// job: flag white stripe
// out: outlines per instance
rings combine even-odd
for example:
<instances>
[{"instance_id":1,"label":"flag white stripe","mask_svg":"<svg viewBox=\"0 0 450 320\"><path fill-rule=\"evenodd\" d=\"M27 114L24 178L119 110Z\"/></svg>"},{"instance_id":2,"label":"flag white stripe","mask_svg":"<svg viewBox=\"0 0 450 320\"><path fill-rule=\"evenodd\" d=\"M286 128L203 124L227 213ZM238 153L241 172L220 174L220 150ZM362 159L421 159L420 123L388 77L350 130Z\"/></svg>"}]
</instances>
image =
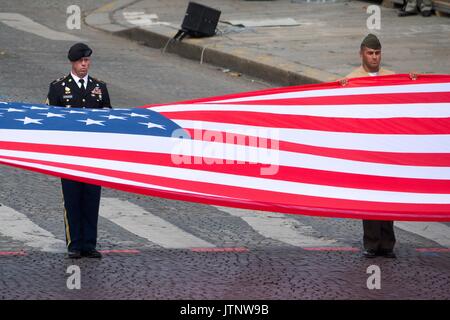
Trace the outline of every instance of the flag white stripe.
<instances>
[{"instance_id":1,"label":"flag white stripe","mask_svg":"<svg viewBox=\"0 0 450 320\"><path fill-rule=\"evenodd\" d=\"M332 96L347 96L369 94L396 94L401 93L405 94L412 93L446 92L450 92L450 83L433 83L429 84L418 84L402 85L380 86L349 88L342 88L315 90L301 91L282 93L270 94L231 99L217 100L212 101L209 103L225 103L252 101L262 101L276 99L283 99L304 98Z\"/></svg>"},{"instance_id":2,"label":"flag white stripe","mask_svg":"<svg viewBox=\"0 0 450 320\"><path fill-rule=\"evenodd\" d=\"M450 153L450 134L420 135L380 134L371 134L336 132L327 132L314 130L282 129L243 125L229 124L202 121L178 120L172 120L187 129L219 131L235 134L240 134L313 146L366 151L413 153ZM181 142L185 143L186 139L137 135L126 135L110 133L77 132L63 131L29 130L16 130L0 129L0 141L35 143L42 143L65 146L69 145L79 147L106 148L105 149L150 152L156 152L171 153ZM226 142L226 135L222 140Z\"/></svg>"},{"instance_id":3,"label":"flag white stripe","mask_svg":"<svg viewBox=\"0 0 450 320\"><path fill-rule=\"evenodd\" d=\"M147 188L154 189L187 193L192 194L205 195L209 195L205 193L199 193L181 189L169 188L164 187L157 185L148 184L124 179L116 178L103 175L90 173L82 171L62 168L54 166L38 164L30 162L27 162L25 158L24 161L13 160L2 158L0 156L0 161L6 163L18 165L25 166L38 169L45 170L57 173L66 174L86 178L121 184Z\"/></svg>"},{"instance_id":4,"label":"flag white stripe","mask_svg":"<svg viewBox=\"0 0 450 320\"><path fill-rule=\"evenodd\" d=\"M450 134L417 135L409 134L374 134L358 133L336 132L283 128L269 128L265 127L202 121L181 120L171 119L176 123L186 129L203 130L208 130L253 136L313 146L342 149L368 151L389 152L412 153L450 153Z\"/></svg>"},{"instance_id":5,"label":"flag white stripe","mask_svg":"<svg viewBox=\"0 0 450 320\"><path fill-rule=\"evenodd\" d=\"M399 117L416 118L443 118L450 117L450 103L412 103L410 104L370 104L348 105L293 105L289 106L281 105L241 105L207 104L191 104L171 105L149 108L154 111L161 112L177 112L200 111L234 111L249 112L266 113L288 115L301 115L308 116L345 118L360 119L378 119Z\"/></svg>"},{"instance_id":6,"label":"flag white stripe","mask_svg":"<svg viewBox=\"0 0 450 320\"><path fill-rule=\"evenodd\" d=\"M259 190L278 192L286 192L286 190L293 194L341 199L396 203L425 204L450 204L450 194L434 194L370 190L310 184L256 177L250 177L231 174L203 171L172 167L132 163L126 162L67 156L62 156L42 154L29 154L29 158L51 161L56 161L60 163L74 163L91 167L115 170L126 172L132 172L182 180L218 184L229 186L234 186ZM82 173L84 177L100 178L107 181L116 181L120 183L126 182L132 185L146 186L146 184L114 178L106 178L99 175ZM42 166L40 165L28 164L34 167ZM6 160L1 158L0 161ZM75 170L68 170L75 172Z\"/></svg>"}]
</instances>

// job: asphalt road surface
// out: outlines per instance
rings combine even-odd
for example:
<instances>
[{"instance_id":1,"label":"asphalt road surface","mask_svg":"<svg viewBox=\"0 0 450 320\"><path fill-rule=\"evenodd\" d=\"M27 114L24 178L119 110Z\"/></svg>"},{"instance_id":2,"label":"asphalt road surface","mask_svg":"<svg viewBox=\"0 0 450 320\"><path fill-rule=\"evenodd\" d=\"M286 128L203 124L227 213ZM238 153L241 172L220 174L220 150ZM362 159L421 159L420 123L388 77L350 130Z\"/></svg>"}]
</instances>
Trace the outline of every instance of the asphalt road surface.
<instances>
[{"instance_id":1,"label":"asphalt road surface","mask_svg":"<svg viewBox=\"0 0 450 320\"><path fill-rule=\"evenodd\" d=\"M103 189L98 247L105 254L102 260L69 260L65 255L62 199L59 179L0 165L0 299L348 299L450 299L450 225L445 223L396 223L397 259L376 258L368 261L361 256L362 224L359 220L315 218L304 216L231 209L136 195L108 189ZM244 76L238 77L214 67L182 59L81 25L81 30L67 30L66 25L68 5L78 4L85 14L109 1L32 1L2 0L0 4L0 100L44 103L50 81L69 73L67 50L77 38L86 41L94 50L91 74L107 82L113 106L129 107L261 89L273 86ZM379 288L368 288L368 279L372 274L374 265L380 272ZM71 288L72 265L80 268L80 288Z\"/></svg>"}]
</instances>

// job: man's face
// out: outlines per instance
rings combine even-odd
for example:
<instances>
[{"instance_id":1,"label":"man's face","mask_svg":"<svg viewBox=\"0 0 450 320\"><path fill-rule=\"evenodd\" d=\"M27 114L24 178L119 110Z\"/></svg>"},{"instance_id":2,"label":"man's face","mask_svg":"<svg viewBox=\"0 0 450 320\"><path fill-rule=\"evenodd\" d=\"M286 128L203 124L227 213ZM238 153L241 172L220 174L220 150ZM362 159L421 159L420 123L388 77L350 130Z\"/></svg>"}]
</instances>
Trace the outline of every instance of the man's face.
<instances>
[{"instance_id":1,"label":"man's face","mask_svg":"<svg viewBox=\"0 0 450 320\"><path fill-rule=\"evenodd\" d=\"M72 72L76 75L81 78L85 77L88 73L88 72L90 65L91 62L90 57L85 57L73 62L72 63Z\"/></svg>"},{"instance_id":2,"label":"man's face","mask_svg":"<svg viewBox=\"0 0 450 320\"><path fill-rule=\"evenodd\" d=\"M381 60L381 49L373 49L365 47L363 47L360 52L360 55L362 59L362 63L365 70L369 72L378 72Z\"/></svg>"}]
</instances>

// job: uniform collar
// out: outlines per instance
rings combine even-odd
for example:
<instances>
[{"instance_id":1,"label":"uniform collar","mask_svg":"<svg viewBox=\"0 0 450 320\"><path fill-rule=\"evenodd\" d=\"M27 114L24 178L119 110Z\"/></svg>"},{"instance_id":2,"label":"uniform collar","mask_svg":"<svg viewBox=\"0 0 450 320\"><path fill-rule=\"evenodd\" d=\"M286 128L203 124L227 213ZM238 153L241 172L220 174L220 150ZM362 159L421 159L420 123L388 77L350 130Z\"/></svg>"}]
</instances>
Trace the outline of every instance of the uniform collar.
<instances>
[{"instance_id":1,"label":"uniform collar","mask_svg":"<svg viewBox=\"0 0 450 320\"><path fill-rule=\"evenodd\" d=\"M78 86L79 81L81 78L80 78L73 73L71 71L71 75L74 80ZM85 80L84 81L86 87L88 83L88 79L89 75L87 74L86 76L81 79Z\"/></svg>"}]
</instances>

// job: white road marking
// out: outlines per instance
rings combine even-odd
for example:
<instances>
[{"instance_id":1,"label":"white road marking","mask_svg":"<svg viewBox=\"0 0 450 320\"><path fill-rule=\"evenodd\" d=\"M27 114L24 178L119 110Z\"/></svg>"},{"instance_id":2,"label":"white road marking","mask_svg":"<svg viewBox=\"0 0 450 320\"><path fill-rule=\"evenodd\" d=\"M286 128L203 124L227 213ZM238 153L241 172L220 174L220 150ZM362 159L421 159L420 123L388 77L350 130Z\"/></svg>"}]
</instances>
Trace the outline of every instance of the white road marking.
<instances>
[{"instance_id":1,"label":"white road marking","mask_svg":"<svg viewBox=\"0 0 450 320\"><path fill-rule=\"evenodd\" d=\"M450 248L450 228L444 224L436 222L411 222L395 221L394 226L401 229L418 235L433 241L445 247Z\"/></svg>"},{"instance_id":2,"label":"white road marking","mask_svg":"<svg viewBox=\"0 0 450 320\"><path fill-rule=\"evenodd\" d=\"M318 247L337 246L339 245L336 240L324 238L316 235L312 227L305 225L294 219L290 218L285 214L254 211L216 206L216 208L222 211L241 218L245 221L257 232L265 237L274 239L294 246L303 247Z\"/></svg>"},{"instance_id":3,"label":"white road marking","mask_svg":"<svg viewBox=\"0 0 450 320\"><path fill-rule=\"evenodd\" d=\"M114 198L101 198L100 215L127 230L137 235L165 248L174 249L182 249L202 247L215 247L213 244L196 237L159 217L148 212L144 209L130 202Z\"/></svg>"},{"instance_id":4,"label":"white road marking","mask_svg":"<svg viewBox=\"0 0 450 320\"><path fill-rule=\"evenodd\" d=\"M86 41L86 40L70 34L53 30L41 24L40 24L21 14L13 13L4 13L0 12L0 21L9 26L16 29L26 32L32 33L39 36L52 40L67 41L73 41L75 42Z\"/></svg>"},{"instance_id":5,"label":"white road marking","mask_svg":"<svg viewBox=\"0 0 450 320\"><path fill-rule=\"evenodd\" d=\"M53 234L37 225L33 222L25 215L13 209L3 205L0 205L0 234L4 235L22 243L27 246L46 252L52 252L56 253L65 252L66 249L65 242L56 238Z\"/></svg>"},{"instance_id":6,"label":"white road marking","mask_svg":"<svg viewBox=\"0 0 450 320\"><path fill-rule=\"evenodd\" d=\"M171 24L167 22L165 22L159 21L159 18L157 14L146 14L145 12L141 11L134 11L132 12L123 12L123 17L124 15L125 20L131 24L143 27L147 26L162 25L170 26Z\"/></svg>"},{"instance_id":7,"label":"white road marking","mask_svg":"<svg viewBox=\"0 0 450 320\"><path fill-rule=\"evenodd\" d=\"M222 22L230 24L234 26L247 27L268 27L291 26L297 26L301 24L294 19L289 17L289 18L262 19L248 20L226 20Z\"/></svg>"}]
</instances>

